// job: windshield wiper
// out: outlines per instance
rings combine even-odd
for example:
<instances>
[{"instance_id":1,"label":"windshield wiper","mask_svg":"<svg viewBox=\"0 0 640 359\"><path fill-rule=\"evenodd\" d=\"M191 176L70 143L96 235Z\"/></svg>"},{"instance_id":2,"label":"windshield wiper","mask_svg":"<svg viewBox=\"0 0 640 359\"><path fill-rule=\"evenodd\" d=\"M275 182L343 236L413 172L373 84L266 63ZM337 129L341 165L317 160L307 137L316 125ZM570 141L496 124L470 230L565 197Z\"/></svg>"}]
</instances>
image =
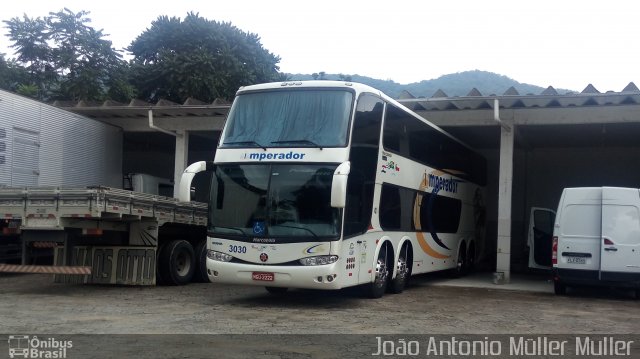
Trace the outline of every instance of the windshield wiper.
<instances>
[{"instance_id":1,"label":"windshield wiper","mask_svg":"<svg viewBox=\"0 0 640 359\"><path fill-rule=\"evenodd\" d=\"M323 147L316 143L310 140L302 139L304 140L287 140L273 141L270 143L300 143L309 144L318 147L321 151L323 148Z\"/></svg>"},{"instance_id":2,"label":"windshield wiper","mask_svg":"<svg viewBox=\"0 0 640 359\"><path fill-rule=\"evenodd\" d=\"M266 147L254 141L234 141L230 142L223 142L223 145L243 144L252 145L259 147L266 151L267 149Z\"/></svg>"},{"instance_id":3,"label":"windshield wiper","mask_svg":"<svg viewBox=\"0 0 640 359\"><path fill-rule=\"evenodd\" d=\"M278 226L287 228L291 228L303 230L308 232L317 240L319 240L318 236L311 230L307 228L303 227L294 226L281 224L271 225L273 226Z\"/></svg>"},{"instance_id":4,"label":"windshield wiper","mask_svg":"<svg viewBox=\"0 0 640 359\"><path fill-rule=\"evenodd\" d=\"M241 233L241 234L245 236L247 235L241 228L235 227L216 226L215 226L211 226L215 229L216 228L218 228L230 230L237 231Z\"/></svg>"}]
</instances>

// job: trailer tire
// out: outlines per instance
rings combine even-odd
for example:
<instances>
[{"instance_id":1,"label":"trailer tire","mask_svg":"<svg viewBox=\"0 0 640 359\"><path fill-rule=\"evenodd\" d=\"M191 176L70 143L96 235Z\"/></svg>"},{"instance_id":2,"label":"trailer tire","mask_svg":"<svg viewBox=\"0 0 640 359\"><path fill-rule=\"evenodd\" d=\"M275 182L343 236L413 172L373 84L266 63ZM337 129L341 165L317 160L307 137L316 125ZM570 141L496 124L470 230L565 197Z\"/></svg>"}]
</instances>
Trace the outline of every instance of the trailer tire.
<instances>
[{"instance_id":1,"label":"trailer tire","mask_svg":"<svg viewBox=\"0 0 640 359\"><path fill-rule=\"evenodd\" d=\"M206 247L206 240L201 240L195 248L196 269L195 271L193 281L201 283L206 283L210 282L209 278L207 274L206 259L207 248Z\"/></svg>"},{"instance_id":2,"label":"trailer tire","mask_svg":"<svg viewBox=\"0 0 640 359\"><path fill-rule=\"evenodd\" d=\"M161 267L160 262L160 258L161 254L166 246L166 242L159 242L156 254L156 285L164 285L166 282L162 276L162 274L160 268Z\"/></svg>"},{"instance_id":3,"label":"trailer tire","mask_svg":"<svg viewBox=\"0 0 640 359\"><path fill-rule=\"evenodd\" d=\"M174 240L167 243L162 250L159 257L159 265L158 269L164 285L183 285L189 283L193 277L196 265L194 251L192 246L188 241L182 240Z\"/></svg>"}]
</instances>

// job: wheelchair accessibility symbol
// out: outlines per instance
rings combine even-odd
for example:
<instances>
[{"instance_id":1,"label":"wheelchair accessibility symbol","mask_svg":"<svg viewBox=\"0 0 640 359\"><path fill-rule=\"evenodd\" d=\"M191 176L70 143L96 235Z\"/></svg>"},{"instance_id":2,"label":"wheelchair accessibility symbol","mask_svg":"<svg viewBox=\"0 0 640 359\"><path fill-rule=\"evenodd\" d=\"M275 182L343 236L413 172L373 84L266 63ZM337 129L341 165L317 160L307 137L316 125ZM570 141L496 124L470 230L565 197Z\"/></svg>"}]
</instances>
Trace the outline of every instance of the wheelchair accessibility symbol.
<instances>
[{"instance_id":1,"label":"wheelchair accessibility symbol","mask_svg":"<svg viewBox=\"0 0 640 359\"><path fill-rule=\"evenodd\" d=\"M256 221L253 226L253 233L257 235L261 235L264 234L265 230L265 223L261 221Z\"/></svg>"}]
</instances>

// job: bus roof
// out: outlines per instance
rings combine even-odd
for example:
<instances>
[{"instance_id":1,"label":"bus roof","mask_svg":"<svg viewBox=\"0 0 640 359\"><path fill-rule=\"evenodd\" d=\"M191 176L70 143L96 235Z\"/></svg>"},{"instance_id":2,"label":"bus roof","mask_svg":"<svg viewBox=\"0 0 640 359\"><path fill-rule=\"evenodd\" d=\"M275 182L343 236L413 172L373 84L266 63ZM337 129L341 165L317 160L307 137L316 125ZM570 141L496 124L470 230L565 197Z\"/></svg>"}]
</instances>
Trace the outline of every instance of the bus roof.
<instances>
[{"instance_id":1,"label":"bus roof","mask_svg":"<svg viewBox=\"0 0 640 359\"><path fill-rule=\"evenodd\" d=\"M376 94L386 101L398 107L403 109L419 120L424 122L433 128L469 149L475 152L475 150L465 143L441 128L432 123L427 119L417 114L413 111L376 88L363 84L355 82L328 80L313 80L301 81L288 81L265 83L241 87L235 94L238 95L249 92L287 88L342 88L355 90L356 96L363 92L368 92Z\"/></svg>"},{"instance_id":2,"label":"bus roof","mask_svg":"<svg viewBox=\"0 0 640 359\"><path fill-rule=\"evenodd\" d=\"M244 86L237 91L236 95L239 95L245 92L257 91L273 89L288 88L337 88L354 89L357 93L366 92L370 92L382 95L381 91L369 86L360 83L341 81L319 80L312 80L308 81L293 81L275 82Z\"/></svg>"}]
</instances>

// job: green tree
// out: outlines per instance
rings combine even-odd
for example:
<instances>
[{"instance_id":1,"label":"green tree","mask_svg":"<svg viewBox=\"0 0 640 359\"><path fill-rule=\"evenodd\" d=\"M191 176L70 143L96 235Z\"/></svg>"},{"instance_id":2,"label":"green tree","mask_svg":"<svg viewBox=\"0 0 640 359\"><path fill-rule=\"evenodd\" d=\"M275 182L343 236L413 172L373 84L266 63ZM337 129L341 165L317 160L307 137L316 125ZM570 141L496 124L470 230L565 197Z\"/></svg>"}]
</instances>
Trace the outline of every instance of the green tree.
<instances>
[{"instance_id":1,"label":"green tree","mask_svg":"<svg viewBox=\"0 0 640 359\"><path fill-rule=\"evenodd\" d=\"M102 30L96 30L90 26L89 12L83 11L75 13L66 8L58 12L51 12L46 18L30 18L25 14L22 19L16 17L4 22L9 30L9 37L13 42L12 48L17 52L17 62L27 69L31 81L22 85L35 85L38 89L38 98L42 100L59 99L86 100L102 100L108 98L111 93L119 93L123 91L114 91L109 87L119 82L114 79L126 72L126 63L122 59L122 55L112 47L111 41L106 40Z\"/></svg>"},{"instance_id":2,"label":"green tree","mask_svg":"<svg viewBox=\"0 0 640 359\"><path fill-rule=\"evenodd\" d=\"M21 66L17 63L15 59L11 59L7 60L4 54L0 53L0 88L11 91L17 91L17 89L21 84L28 83L28 74L26 70ZM35 92L37 95L37 86Z\"/></svg>"},{"instance_id":3,"label":"green tree","mask_svg":"<svg viewBox=\"0 0 640 359\"><path fill-rule=\"evenodd\" d=\"M3 21L9 31L8 35L13 43L11 46L15 51L18 56L16 59L17 63L24 67L29 75L26 83L22 83L23 86L35 87L37 90L32 96L40 99L44 99L50 88L55 82L56 76L53 64L53 57L52 50L48 43L50 36L47 25L46 20L39 17L35 18L30 18L25 14L22 19L15 17L7 21Z\"/></svg>"},{"instance_id":4,"label":"green tree","mask_svg":"<svg viewBox=\"0 0 640 359\"><path fill-rule=\"evenodd\" d=\"M133 54L133 73L134 83L142 98L152 102L162 98L181 103L189 97L193 97L210 102L217 98L231 99L240 86L272 81L285 80L285 75L280 73L278 65L280 58L263 48L258 35L244 32L229 23L208 20L193 13L188 13L184 20L175 17L159 16L151 26L135 39L127 49Z\"/></svg>"}]
</instances>

